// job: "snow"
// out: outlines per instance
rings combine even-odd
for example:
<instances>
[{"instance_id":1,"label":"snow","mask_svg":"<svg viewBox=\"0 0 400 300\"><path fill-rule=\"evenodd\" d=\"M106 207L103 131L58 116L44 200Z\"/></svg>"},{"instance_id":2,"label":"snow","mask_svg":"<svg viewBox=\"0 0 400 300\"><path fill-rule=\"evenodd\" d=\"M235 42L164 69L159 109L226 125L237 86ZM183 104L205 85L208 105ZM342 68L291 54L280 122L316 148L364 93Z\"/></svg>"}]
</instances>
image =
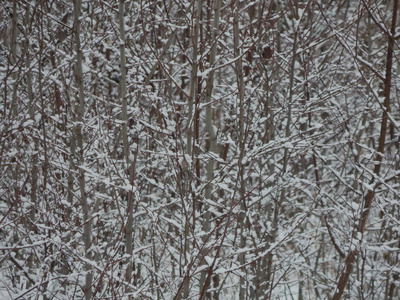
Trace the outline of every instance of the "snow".
<instances>
[{"instance_id":1,"label":"snow","mask_svg":"<svg viewBox=\"0 0 400 300\"><path fill-rule=\"evenodd\" d=\"M29 29L25 19L28 7L16 2L18 14L0 13L4 32L10 39L1 46L0 71L1 100L0 105L0 253L0 299L27 298L82 299L87 274L93 274L92 290L99 298L132 299L175 299L188 281L188 298L198 299L202 280L212 270L212 288L221 300L238 299L242 282L248 297L257 286L258 275L269 277L271 284L259 298L299 299L300 283L304 299L330 298L347 260L339 259L337 247L346 254L352 249L367 259L355 261L345 290L350 300L388 292L387 284L399 269L390 258L398 252L398 201L399 193L397 140L389 138L393 126L395 138L400 124L397 101L398 75L393 68L391 107L385 145L379 145L384 96L379 95L388 49L380 28L369 25L356 2L349 1L346 15L334 0L329 7L316 13L304 2L291 9L278 5L274 11L253 0L224 4L215 40L210 40L216 7L197 7L198 2L160 1L126 4L124 27L130 40L123 48L119 30L118 6L108 2L84 1L81 34L83 62L84 115L77 114L79 97L73 29L73 3L66 1L62 7L54 5L32 16ZM127 108L129 123L121 119L122 100L116 80L121 76L121 51L125 51L127 62ZM11 16L17 17L17 53L12 53L10 30L13 23ZM391 9L376 7L373 13L390 23ZM62 29L70 30L72 35L57 43L53 40ZM365 197L375 191L369 211L363 210ZM361 292L356 270L364 270L365 283ZM195 40L196 13L201 13L199 38ZM358 223L363 212L368 214L365 229L360 230ZM216 148L210 148L210 127L216 132ZM267 46L274 50L274 56L266 59L261 52ZM233 20L238 20L239 40L234 35ZM5 1L6 12L13 12L12 1ZM124 141L122 125L128 125L128 137ZM26 287L30 277L35 283L30 291ZM133 278L128 279L128 266L133 266ZM216 60L210 58L210 49L216 49ZM205 121L211 111L212 127ZM395 48L393 62L400 61ZM189 100L195 102L189 116ZM124 151L128 142L129 162ZM25 33L29 33L29 45L25 43ZM188 95L193 86L194 100ZM56 21L65 18L65 26ZM246 69L239 71L240 61ZM27 97L32 87L33 97Z\"/></svg>"},{"instance_id":2,"label":"snow","mask_svg":"<svg viewBox=\"0 0 400 300\"><path fill-rule=\"evenodd\" d=\"M5 300L11 300L16 299L12 297L6 289L1 288L1 284L0 286L0 299Z\"/></svg>"}]
</instances>

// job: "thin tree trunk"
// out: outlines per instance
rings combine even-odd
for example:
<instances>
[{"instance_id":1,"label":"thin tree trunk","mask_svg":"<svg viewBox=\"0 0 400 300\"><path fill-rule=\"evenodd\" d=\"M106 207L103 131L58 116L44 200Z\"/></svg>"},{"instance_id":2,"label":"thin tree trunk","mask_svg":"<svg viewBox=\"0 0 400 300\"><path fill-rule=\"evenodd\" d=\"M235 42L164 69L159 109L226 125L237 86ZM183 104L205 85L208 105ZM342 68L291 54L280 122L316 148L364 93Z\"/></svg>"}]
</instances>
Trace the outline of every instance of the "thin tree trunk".
<instances>
[{"instance_id":1,"label":"thin tree trunk","mask_svg":"<svg viewBox=\"0 0 400 300\"><path fill-rule=\"evenodd\" d=\"M214 129L213 122L212 95L214 83L214 71L210 70L207 80L206 93L205 101L207 106L205 119L209 142L210 144L209 152L213 154L216 153L217 137ZM209 68L214 68L216 57L217 44L215 40L217 36L219 24L222 0L216 0L215 5L213 27L211 37L212 48L210 53L209 62ZM205 189L205 199L212 199L212 182L214 175L214 158L209 158L206 168L206 179L208 184ZM211 216L208 210L208 205L204 204L202 206L205 212L203 221L202 229L205 234L204 243L206 242L210 228L210 222ZM210 278L208 275L208 270L201 272L200 287L201 294L205 297L208 294L203 292L207 290L210 283ZM202 260L206 256L210 249L204 244Z\"/></svg>"},{"instance_id":2,"label":"thin tree trunk","mask_svg":"<svg viewBox=\"0 0 400 300\"><path fill-rule=\"evenodd\" d=\"M129 259L126 272L126 280L130 285L132 282L132 275L134 268L134 262L132 261L133 247L133 207L134 193L133 189L134 179L134 164L130 157L130 153L127 129L127 125L128 119L127 115L128 105L127 101L126 66L126 60L125 45L126 41L125 32L125 0L119 0L119 20L120 42L120 58L121 70L119 86L119 96L122 103L121 111L122 131L123 149L124 157L131 187L131 190L127 191L127 221L125 230L126 238L126 254L128 255Z\"/></svg>"},{"instance_id":3,"label":"thin tree trunk","mask_svg":"<svg viewBox=\"0 0 400 300\"><path fill-rule=\"evenodd\" d=\"M386 139L388 118L388 113L390 110L390 97L391 83L393 59L394 43L394 37L396 29L398 6L398 0L394 0L393 7L393 13L392 18L391 31L388 35L388 44L386 66L386 71L384 83L384 100L383 107L384 109L382 114L381 125L378 148L377 148L375 160L375 166L373 172L373 177L369 185L374 186L379 176L384 153L384 148ZM356 245L349 248L350 250L345 260L345 264L339 278L332 300L340 300L348 282L358 250ZM364 235L366 223L369 216L371 207L375 194L375 186L373 191L369 189L364 199L364 204L359 220L358 227L353 231L358 233L362 236Z\"/></svg>"},{"instance_id":4,"label":"thin tree trunk","mask_svg":"<svg viewBox=\"0 0 400 300\"><path fill-rule=\"evenodd\" d=\"M48 144L47 131L46 122L47 124L46 115L45 88L44 87L44 63L45 51L44 38L45 34L44 21L44 17L42 17L39 22L40 29L39 31L40 35L39 44L38 67L38 91L40 99L41 114L40 127L41 132L40 143L42 145L43 151L44 161L42 169L42 173L43 179L42 186L46 188L49 181L48 172L49 165L48 148L47 150ZM45 203L46 208L48 212L51 211L48 195L43 193L41 200L42 203ZM44 250L47 257L53 255L53 248L51 244L50 245L46 244ZM49 239L51 239L53 233L52 230L47 230L47 234ZM45 224L45 225L51 228L51 223L48 217ZM43 284L43 289L47 291L48 281ZM45 12L44 4L45 3L41 3L40 9ZM44 299L49 299L45 294Z\"/></svg>"},{"instance_id":5,"label":"thin tree trunk","mask_svg":"<svg viewBox=\"0 0 400 300\"><path fill-rule=\"evenodd\" d=\"M234 55L236 59L235 63L236 73L236 79L238 88L239 106L239 139L238 143L239 149L238 172L238 179L240 195L238 199L242 199L241 204L241 211L238 220L238 225L240 229L240 248L246 248L246 237L245 233L246 229L245 215L247 210L246 206L245 191L244 169L245 167L243 163L245 148L244 125L244 91L243 68L241 54L239 47L240 43L239 26L239 9L240 1L236 0L234 10L233 29ZM240 278L240 282L239 299L245 299L246 293L246 280L242 275ZM241 266L245 265L246 257L245 251L239 255L239 262Z\"/></svg>"},{"instance_id":6,"label":"thin tree trunk","mask_svg":"<svg viewBox=\"0 0 400 300\"><path fill-rule=\"evenodd\" d=\"M11 46L11 62L14 64L18 63L17 62L17 37L18 33L17 18L18 14L17 9L17 1L15 0L13 2L13 10L12 25ZM12 77L14 82L13 83L13 88L12 101L11 106L10 113L12 113L12 116L16 116L18 111L17 108L18 95L17 94L18 82L17 77L18 79L19 75L15 70Z\"/></svg>"},{"instance_id":7,"label":"thin tree trunk","mask_svg":"<svg viewBox=\"0 0 400 300\"><path fill-rule=\"evenodd\" d=\"M188 120L186 153L191 159L193 163L196 152L193 148L194 143L193 134L196 114L193 113L194 100L197 96L197 91L198 87L197 83L198 63L198 47L199 35L200 21L203 5L203 0L199 0L195 17L192 17L192 21L194 25L192 29L191 39L193 48L192 67L190 81L190 86L188 104ZM190 248L189 236L190 220L190 216L185 216L184 251L184 265L188 266L189 262ZM192 230L195 230L196 218L196 196L192 196ZM186 280L182 290L183 299L187 299L189 295L190 280ZM189 199L189 193L185 196ZM178 295L177 299L180 299L181 295ZM193 9L192 15L194 15L194 7ZM188 164L187 168L189 168Z\"/></svg>"},{"instance_id":8,"label":"thin tree trunk","mask_svg":"<svg viewBox=\"0 0 400 300\"><path fill-rule=\"evenodd\" d=\"M31 208L29 216L28 228L31 230L34 230L31 224L35 224L37 199L37 193L38 171L38 155L39 147L38 138L33 135L34 149L35 154L32 157L31 182ZM32 75L30 71L28 71L26 76L27 80L27 95L30 103L29 110L29 115L32 120L35 120L35 109L33 92L32 85ZM29 48L30 46L29 37L27 33L25 33L25 60L26 58L25 66L26 70L30 70L31 61ZM25 21L25 25L29 27L30 21L30 6L28 2L26 6ZM34 262L33 259L33 254L30 254L28 261L28 267L30 271L33 267ZM27 287L28 289L31 285L30 281L28 281Z\"/></svg>"},{"instance_id":9,"label":"thin tree trunk","mask_svg":"<svg viewBox=\"0 0 400 300\"><path fill-rule=\"evenodd\" d=\"M75 106L75 116L76 120L75 131L75 136L73 137L76 141L76 162L78 163L78 167L84 163L83 142L82 127L85 111L85 102L83 76L82 63L83 57L80 38L81 23L80 19L82 4L81 0L74 0L74 31L76 56L75 71L75 77L78 90ZM91 226L90 213L85 190L85 176L83 168L79 168L78 173L78 179L80 194L80 200L82 208L83 218L83 238L85 249L85 256L87 260L91 260L91 255L89 249L91 246ZM85 265L86 274L85 277L85 298L88 300L92 299L92 268L88 261Z\"/></svg>"}]
</instances>

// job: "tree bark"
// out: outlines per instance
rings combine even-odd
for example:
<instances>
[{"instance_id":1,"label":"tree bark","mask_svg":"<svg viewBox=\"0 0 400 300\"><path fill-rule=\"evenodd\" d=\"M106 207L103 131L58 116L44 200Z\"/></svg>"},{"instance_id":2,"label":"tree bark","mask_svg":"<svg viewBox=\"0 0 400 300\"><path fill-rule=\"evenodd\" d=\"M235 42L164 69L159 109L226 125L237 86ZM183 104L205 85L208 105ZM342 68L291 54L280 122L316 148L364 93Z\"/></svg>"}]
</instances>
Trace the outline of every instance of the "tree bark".
<instances>
[{"instance_id":1,"label":"tree bark","mask_svg":"<svg viewBox=\"0 0 400 300\"><path fill-rule=\"evenodd\" d=\"M216 58L217 44L216 39L218 31L222 1L220 0L216 0L215 2L213 26L212 29L211 38L212 48L210 54L208 67L211 69L208 75L207 81L205 101L206 105L206 115L205 117L206 127L208 134L208 139L210 144L209 151L212 157L216 152L217 138L214 127L213 121L212 95L214 84L214 70ZM204 195L205 199L212 199L212 181L214 177L214 158L210 157L207 162L206 169L206 179L207 183ZM204 243L208 240L208 236L210 233L210 223L211 215L208 209L208 205L203 203L202 207L204 210L204 218L202 222L202 228L205 235L203 239ZM201 271L200 288L201 293L206 297L207 293L202 293L203 291L207 291L211 280L206 280L208 277L208 270ZM210 250L205 244L202 250L203 254L201 258L203 260Z\"/></svg>"},{"instance_id":2,"label":"tree bark","mask_svg":"<svg viewBox=\"0 0 400 300\"><path fill-rule=\"evenodd\" d=\"M78 179L80 194L80 202L82 207L83 219L83 238L85 250L85 258L90 261L92 257L90 249L92 243L91 238L91 219L89 206L87 201L85 176L85 172L81 167L84 163L85 158L84 155L82 126L84 122L85 108L85 101L83 75L83 70L82 66L83 62L83 57L80 38L81 28L81 18L82 0L74 0L74 27L75 49L76 53L75 62L75 78L78 91L76 95L75 110L75 135L71 138L76 141L76 149L73 149L76 156L75 169L78 169ZM92 299L92 267L90 263L86 261L85 266L86 273L85 278L85 299L89 300Z\"/></svg>"},{"instance_id":3,"label":"tree bark","mask_svg":"<svg viewBox=\"0 0 400 300\"><path fill-rule=\"evenodd\" d=\"M128 137L127 128L128 118L127 114L128 108L127 97L126 70L126 60L125 45L126 41L125 32L125 0L119 0L119 9L118 13L120 37L119 36L120 48L120 61L121 67L120 71L119 92L119 97L122 105L121 108L122 134L124 159L126 164L131 190L125 192L128 194L126 196L127 200L126 213L127 219L125 231L126 239L126 253L128 256L128 263L126 271L126 280L130 285L132 282L132 275L134 267L134 262L132 261L133 247L133 220L134 180L134 169L133 162L130 156L129 142Z\"/></svg>"}]
</instances>

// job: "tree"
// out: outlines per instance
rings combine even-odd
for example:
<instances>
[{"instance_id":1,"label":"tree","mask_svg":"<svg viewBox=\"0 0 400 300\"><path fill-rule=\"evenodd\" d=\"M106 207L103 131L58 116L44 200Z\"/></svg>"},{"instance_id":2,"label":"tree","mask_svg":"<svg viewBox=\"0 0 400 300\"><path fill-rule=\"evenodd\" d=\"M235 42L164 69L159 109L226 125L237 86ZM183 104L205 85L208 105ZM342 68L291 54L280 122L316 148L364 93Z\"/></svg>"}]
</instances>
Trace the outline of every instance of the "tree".
<instances>
[{"instance_id":1,"label":"tree","mask_svg":"<svg viewBox=\"0 0 400 300\"><path fill-rule=\"evenodd\" d=\"M398 83L398 1L258 1L220 0L180 1L73 1L2 1L0 13L0 86L1 90L0 113L0 251L0 297L22 298L151 299L320 299L395 299L399 296L398 249L399 120Z\"/></svg>"}]
</instances>

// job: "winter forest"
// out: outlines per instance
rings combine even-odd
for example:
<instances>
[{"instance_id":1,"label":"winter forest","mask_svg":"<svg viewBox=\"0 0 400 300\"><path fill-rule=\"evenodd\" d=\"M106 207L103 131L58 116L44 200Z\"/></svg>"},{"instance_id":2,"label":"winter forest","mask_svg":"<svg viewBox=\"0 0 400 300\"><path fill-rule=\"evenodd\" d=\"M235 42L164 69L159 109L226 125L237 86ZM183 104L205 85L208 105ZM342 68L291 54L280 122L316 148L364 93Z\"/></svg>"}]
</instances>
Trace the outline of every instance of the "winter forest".
<instances>
[{"instance_id":1,"label":"winter forest","mask_svg":"<svg viewBox=\"0 0 400 300\"><path fill-rule=\"evenodd\" d=\"M93 0L2 0L0 7L0 299L241 299L255 300L278 299L400 299L400 28L398 0Z\"/></svg>"}]
</instances>

